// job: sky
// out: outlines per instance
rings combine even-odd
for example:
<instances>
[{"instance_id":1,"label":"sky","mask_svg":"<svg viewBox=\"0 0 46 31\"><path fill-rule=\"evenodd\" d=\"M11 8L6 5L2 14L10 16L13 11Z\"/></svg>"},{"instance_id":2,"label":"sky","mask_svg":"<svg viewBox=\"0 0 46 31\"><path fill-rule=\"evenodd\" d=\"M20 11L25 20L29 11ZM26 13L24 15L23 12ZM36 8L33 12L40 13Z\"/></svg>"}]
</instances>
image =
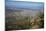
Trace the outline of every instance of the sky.
<instances>
[{"instance_id":1,"label":"sky","mask_svg":"<svg viewBox=\"0 0 46 31\"><path fill-rule=\"evenodd\" d=\"M38 2L38 3L35 1L37 0L35 0L34 0L35 2L37 3L31 3L31 1L33 1L33 0L26 0L25 1L29 1L27 2L22 2L20 1L24 1L24 0L19 0L19 3L18 0L10 0L6 1L6 6L9 8L17 8L22 9L20 8L31 9L42 9L44 4L43 3L42 4L43 0L39 0L36 1L42 1L40 3ZM30 4L29 2L30 1Z\"/></svg>"},{"instance_id":2,"label":"sky","mask_svg":"<svg viewBox=\"0 0 46 31\"><path fill-rule=\"evenodd\" d=\"M44 2L44 0L7 0L10 1L24 1L35 2Z\"/></svg>"}]
</instances>

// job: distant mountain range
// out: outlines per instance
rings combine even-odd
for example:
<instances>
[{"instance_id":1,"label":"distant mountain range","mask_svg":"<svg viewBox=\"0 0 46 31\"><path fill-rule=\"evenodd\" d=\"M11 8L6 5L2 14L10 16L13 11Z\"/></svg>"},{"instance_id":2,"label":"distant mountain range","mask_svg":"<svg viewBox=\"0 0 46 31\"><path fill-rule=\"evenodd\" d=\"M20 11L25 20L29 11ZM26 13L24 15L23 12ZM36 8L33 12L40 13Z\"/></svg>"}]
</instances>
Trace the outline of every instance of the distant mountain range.
<instances>
[{"instance_id":1,"label":"distant mountain range","mask_svg":"<svg viewBox=\"0 0 46 31\"><path fill-rule=\"evenodd\" d=\"M6 6L5 4L6 8L5 6L6 15L13 15L17 14L20 15L18 14L24 15L28 15L35 16L37 13L42 12L43 12L44 8L44 3L38 2L25 2L21 1L23 2L19 1L6 1Z\"/></svg>"}]
</instances>

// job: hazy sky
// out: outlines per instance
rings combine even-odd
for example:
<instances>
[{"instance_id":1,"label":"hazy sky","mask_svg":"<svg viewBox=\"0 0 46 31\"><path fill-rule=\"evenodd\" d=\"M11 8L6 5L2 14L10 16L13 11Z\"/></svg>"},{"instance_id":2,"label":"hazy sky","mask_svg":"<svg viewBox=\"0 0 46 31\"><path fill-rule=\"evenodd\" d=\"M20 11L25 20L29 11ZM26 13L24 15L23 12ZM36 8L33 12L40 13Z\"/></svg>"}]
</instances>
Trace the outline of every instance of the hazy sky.
<instances>
[{"instance_id":1,"label":"hazy sky","mask_svg":"<svg viewBox=\"0 0 46 31\"><path fill-rule=\"evenodd\" d=\"M36 3L31 3L31 1L33 1L33 0L25 0L25 1L30 1L30 2L17 2L17 1L24 1L24 0L6 0L6 6L10 8L19 8L19 9L24 8L24 9L42 9L44 7L43 5L45 4L43 4L43 0L37 0L37 3L36 0L34 0L34 2L36 2ZM41 1L41 2L40 2Z\"/></svg>"},{"instance_id":2,"label":"hazy sky","mask_svg":"<svg viewBox=\"0 0 46 31\"><path fill-rule=\"evenodd\" d=\"M44 2L44 0L7 0L10 1L24 1L35 2Z\"/></svg>"}]
</instances>

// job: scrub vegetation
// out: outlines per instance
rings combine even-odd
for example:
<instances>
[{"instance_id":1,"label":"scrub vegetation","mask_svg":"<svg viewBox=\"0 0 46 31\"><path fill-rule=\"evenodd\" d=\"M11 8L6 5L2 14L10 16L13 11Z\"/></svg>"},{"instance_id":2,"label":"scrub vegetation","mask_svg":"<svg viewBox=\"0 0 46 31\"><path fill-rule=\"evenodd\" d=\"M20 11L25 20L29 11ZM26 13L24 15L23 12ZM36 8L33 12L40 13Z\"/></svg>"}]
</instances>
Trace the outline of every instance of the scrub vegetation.
<instances>
[{"instance_id":1,"label":"scrub vegetation","mask_svg":"<svg viewBox=\"0 0 46 31\"><path fill-rule=\"evenodd\" d=\"M25 16L19 15L19 17L16 13L14 16L10 15L12 16L7 15L5 19L6 20L5 25L6 23L6 30L18 30L29 29L33 29L40 28L44 28L44 13L40 13L42 12L39 13L35 15L37 16L32 17L34 16Z\"/></svg>"}]
</instances>

